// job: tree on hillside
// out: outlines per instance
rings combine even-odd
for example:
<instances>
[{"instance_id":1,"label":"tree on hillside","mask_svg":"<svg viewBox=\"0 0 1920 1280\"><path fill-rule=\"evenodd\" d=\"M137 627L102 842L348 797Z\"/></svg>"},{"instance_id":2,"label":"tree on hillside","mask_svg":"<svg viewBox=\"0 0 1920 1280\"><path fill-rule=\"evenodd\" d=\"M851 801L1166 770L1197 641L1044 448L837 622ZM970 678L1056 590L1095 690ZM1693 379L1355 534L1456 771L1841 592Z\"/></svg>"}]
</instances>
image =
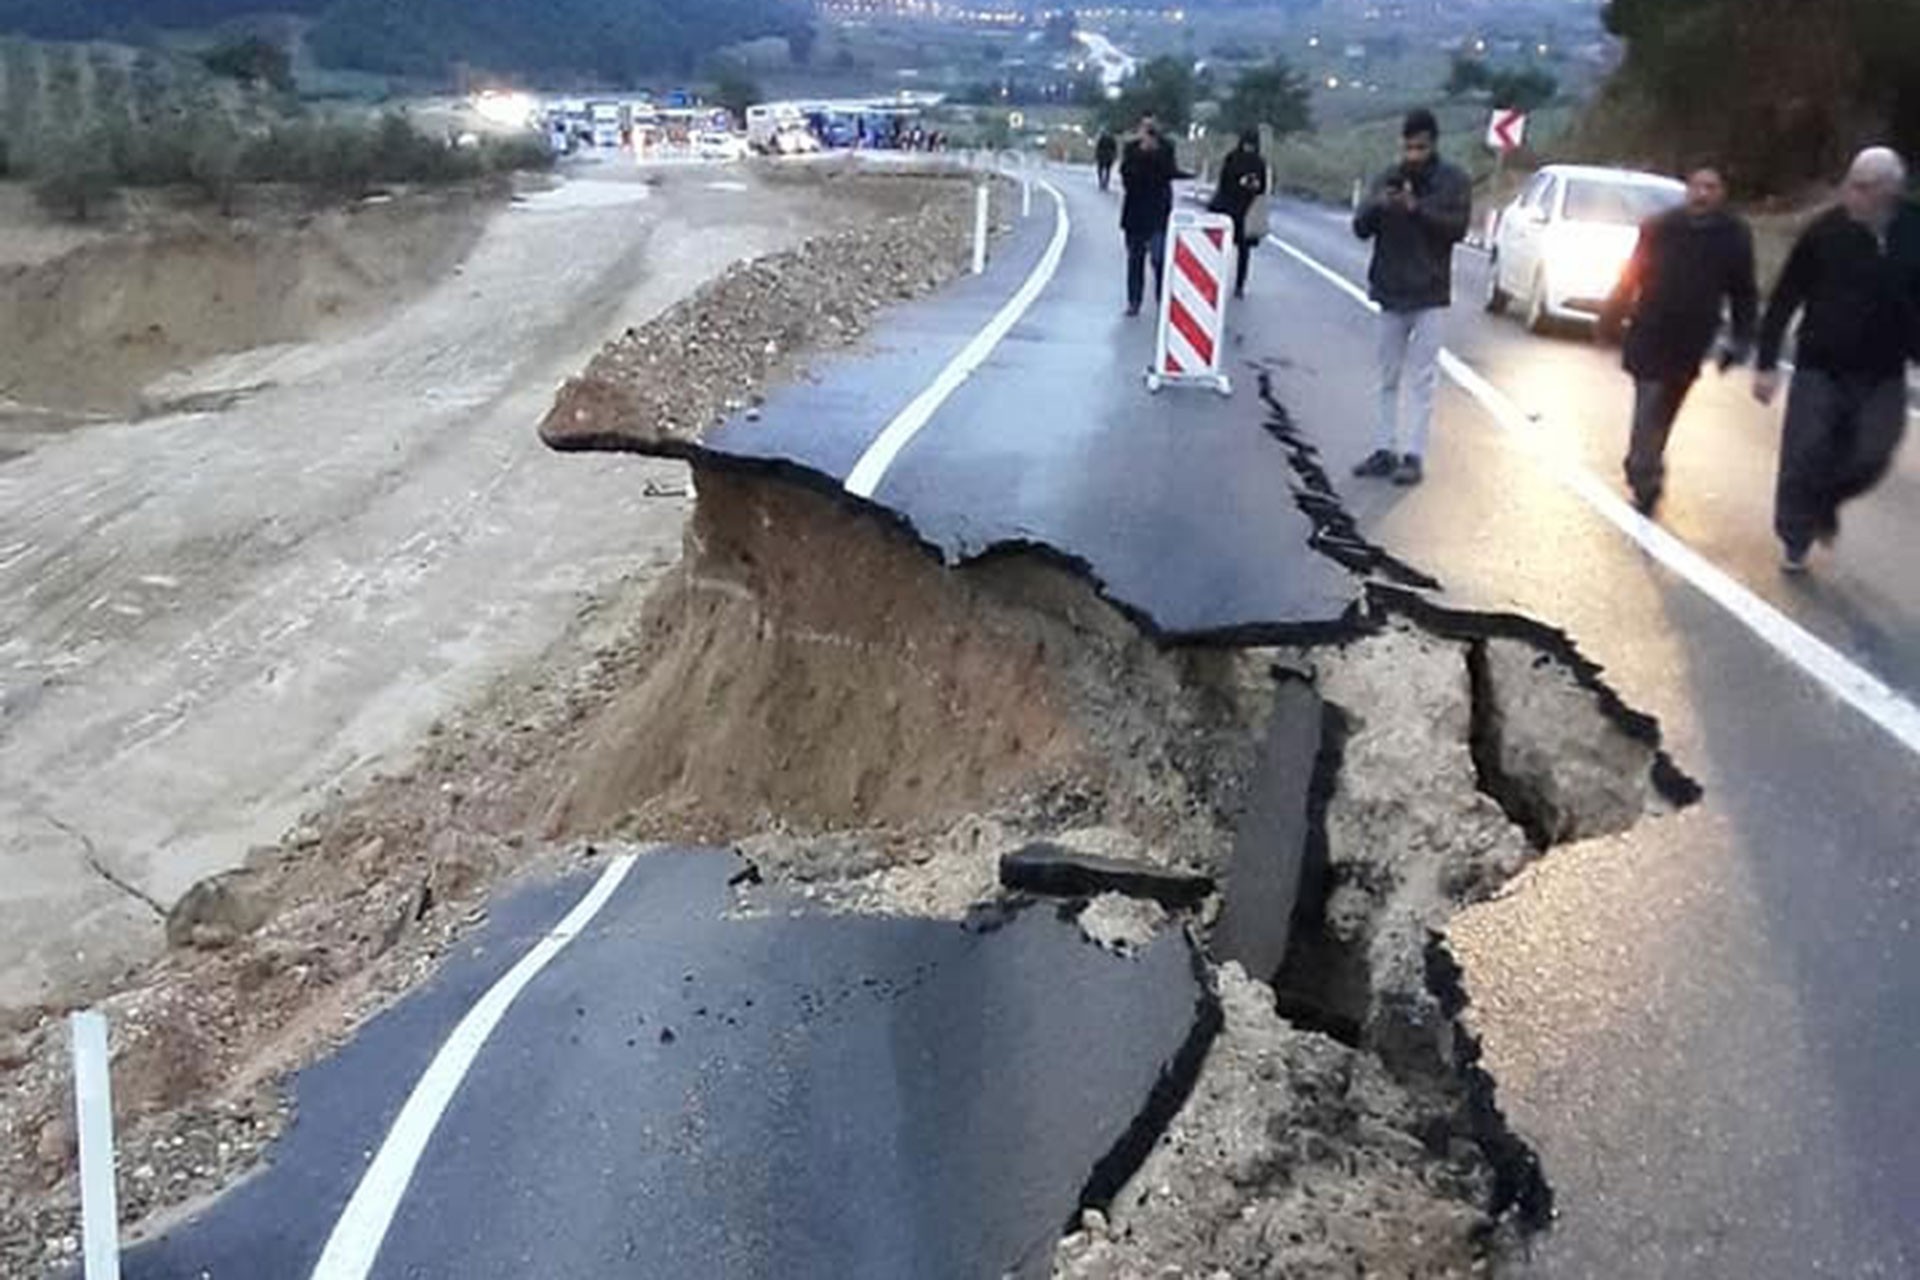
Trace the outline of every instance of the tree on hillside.
<instances>
[{"instance_id":1,"label":"tree on hillside","mask_svg":"<svg viewBox=\"0 0 1920 1280\"><path fill-rule=\"evenodd\" d=\"M1098 114L1100 124L1117 132L1130 131L1143 115L1154 114L1165 132L1184 134L1192 118L1197 92L1192 65L1184 59L1162 56L1145 63L1122 85L1120 95L1106 102Z\"/></svg>"},{"instance_id":2,"label":"tree on hillside","mask_svg":"<svg viewBox=\"0 0 1920 1280\"><path fill-rule=\"evenodd\" d=\"M104 138L91 133L65 137L47 148L35 164L34 196L43 209L56 216L78 222L87 222L97 215L116 192L117 184L109 159L109 148Z\"/></svg>"},{"instance_id":3,"label":"tree on hillside","mask_svg":"<svg viewBox=\"0 0 1920 1280\"><path fill-rule=\"evenodd\" d=\"M1456 98L1483 91L1488 87L1490 72L1486 63L1478 58L1456 55L1453 59L1449 78L1442 89L1450 97Z\"/></svg>"},{"instance_id":4,"label":"tree on hillside","mask_svg":"<svg viewBox=\"0 0 1920 1280\"><path fill-rule=\"evenodd\" d=\"M1601 105L1601 124L1608 119L1641 121L1632 142L1658 161L1676 165L1694 156L1711 156L1729 168L1737 184L1754 190L1784 190L1832 173L1856 146L1891 139L1911 154L1920 149L1920 0L1613 0L1606 12L1607 27L1626 42L1627 54Z\"/></svg>"},{"instance_id":5,"label":"tree on hillside","mask_svg":"<svg viewBox=\"0 0 1920 1280\"><path fill-rule=\"evenodd\" d=\"M730 112L737 121L744 121L749 107L764 99L760 86L743 68L729 60L722 60L714 65L711 71L712 86L709 96L711 101Z\"/></svg>"},{"instance_id":6,"label":"tree on hillside","mask_svg":"<svg viewBox=\"0 0 1920 1280\"><path fill-rule=\"evenodd\" d=\"M1043 43L1045 47L1056 50L1071 48L1075 43L1075 34L1077 30L1077 18L1073 10L1069 9L1053 14L1047 19L1043 29Z\"/></svg>"},{"instance_id":7,"label":"tree on hillside","mask_svg":"<svg viewBox=\"0 0 1920 1280\"><path fill-rule=\"evenodd\" d=\"M813 52L817 41L817 29L811 21L803 21L787 34L791 62L798 66L807 66L811 64Z\"/></svg>"},{"instance_id":8,"label":"tree on hillside","mask_svg":"<svg viewBox=\"0 0 1920 1280\"><path fill-rule=\"evenodd\" d=\"M295 86L291 57L284 48L258 35L251 35L224 43L202 56L202 63L213 73L239 82L250 87L265 86L280 92L291 92Z\"/></svg>"},{"instance_id":9,"label":"tree on hillside","mask_svg":"<svg viewBox=\"0 0 1920 1280\"><path fill-rule=\"evenodd\" d=\"M1239 76L1221 107L1220 122L1226 129L1237 132L1266 125L1278 136L1310 131L1313 126L1310 91L1304 78L1283 59L1277 59L1266 66L1250 69Z\"/></svg>"},{"instance_id":10,"label":"tree on hillside","mask_svg":"<svg viewBox=\"0 0 1920 1280\"><path fill-rule=\"evenodd\" d=\"M1513 68L1496 68L1477 58L1455 57L1444 91L1451 98L1482 94L1496 107L1533 111L1551 102L1558 95L1559 83L1553 75L1537 67Z\"/></svg>"}]
</instances>

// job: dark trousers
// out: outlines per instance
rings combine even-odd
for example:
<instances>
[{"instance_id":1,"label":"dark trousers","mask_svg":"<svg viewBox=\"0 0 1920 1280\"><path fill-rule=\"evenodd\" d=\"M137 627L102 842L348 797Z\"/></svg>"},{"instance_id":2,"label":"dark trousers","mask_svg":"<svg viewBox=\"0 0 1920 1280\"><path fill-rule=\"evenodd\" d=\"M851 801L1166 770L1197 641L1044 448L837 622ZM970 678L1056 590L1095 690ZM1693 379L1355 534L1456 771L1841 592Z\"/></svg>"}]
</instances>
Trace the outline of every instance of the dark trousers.
<instances>
[{"instance_id":1,"label":"dark trousers","mask_svg":"<svg viewBox=\"0 0 1920 1280\"><path fill-rule=\"evenodd\" d=\"M1775 529L1788 550L1801 554L1815 538L1838 531L1838 507L1872 489L1884 477L1903 438L1908 414L1905 374L1883 378L1855 375L1835 375L1802 367L1794 373L1788 402L1776 494Z\"/></svg>"},{"instance_id":2,"label":"dark trousers","mask_svg":"<svg viewBox=\"0 0 1920 1280\"><path fill-rule=\"evenodd\" d=\"M1624 465L1627 480L1636 497L1645 502L1657 499L1664 487L1665 474L1664 455L1674 423L1694 382L1693 375L1670 379L1637 379L1635 403L1628 451Z\"/></svg>"},{"instance_id":3,"label":"dark trousers","mask_svg":"<svg viewBox=\"0 0 1920 1280\"><path fill-rule=\"evenodd\" d=\"M1098 186L1101 191L1105 191L1109 189L1113 165L1112 161L1105 161L1097 163L1097 174Z\"/></svg>"},{"instance_id":4,"label":"dark trousers","mask_svg":"<svg viewBox=\"0 0 1920 1280\"><path fill-rule=\"evenodd\" d=\"M1243 241L1238 244L1238 254L1236 275L1235 296L1243 296L1247 280L1252 252L1255 246Z\"/></svg>"},{"instance_id":5,"label":"dark trousers","mask_svg":"<svg viewBox=\"0 0 1920 1280\"><path fill-rule=\"evenodd\" d=\"M1159 297L1163 283L1166 234L1164 229L1145 234L1128 232L1126 238L1128 259L1127 282L1127 301L1129 310L1137 310L1142 306L1146 263L1151 258L1155 281L1155 298Z\"/></svg>"}]
</instances>

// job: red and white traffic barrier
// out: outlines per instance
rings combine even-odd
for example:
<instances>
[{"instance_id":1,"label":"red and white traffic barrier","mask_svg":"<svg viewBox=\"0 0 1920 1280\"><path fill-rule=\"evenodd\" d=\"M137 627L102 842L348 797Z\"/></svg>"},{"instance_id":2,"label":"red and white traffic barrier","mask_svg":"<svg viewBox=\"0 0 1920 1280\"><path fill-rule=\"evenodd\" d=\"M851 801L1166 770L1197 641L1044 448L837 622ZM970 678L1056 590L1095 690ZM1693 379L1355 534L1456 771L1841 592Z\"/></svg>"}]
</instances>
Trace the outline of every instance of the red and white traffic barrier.
<instances>
[{"instance_id":1,"label":"red and white traffic barrier","mask_svg":"<svg viewBox=\"0 0 1920 1280\"><path fill-rule=\"evenodd\" d=\"M1169 228L1154 361L1145 378L1149 391L1156 392L1167 385L1204 384L1224 395L1231 395L1231 381L1222 371L1230 250L1233 244L1234 224L1231 218L1218 214L1175 211Z\"/></svg>"}]
</instances>

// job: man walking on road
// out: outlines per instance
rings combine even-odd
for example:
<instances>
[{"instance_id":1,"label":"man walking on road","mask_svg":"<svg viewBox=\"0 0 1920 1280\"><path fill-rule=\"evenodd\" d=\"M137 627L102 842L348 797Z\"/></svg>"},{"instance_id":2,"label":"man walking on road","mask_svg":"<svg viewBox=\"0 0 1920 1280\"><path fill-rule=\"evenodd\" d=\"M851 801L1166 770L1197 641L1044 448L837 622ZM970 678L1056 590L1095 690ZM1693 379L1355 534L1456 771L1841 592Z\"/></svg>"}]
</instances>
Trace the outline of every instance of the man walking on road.
<instances>
[{"instance_id":1,"label":"man walking on road","mask_svg":"<svg viewBox=\"0 0 1920 1280\"><path fill-rule=\"evenodd\" d=\"M1095 157L1098 187L1102 192L1109 191L1112 173L1118 154L1118 144L1110 130L1102 129L1095 143Z\"/></svg>"},{"instance_id":2,"label":"man walking on road","mask_svg":"<svg viewBox=\"0 0 1920 1280\"><path fill-rule=\"evenodd\" d=\"M1403 126L1403 160L1378 179L1353 220L1355 235L1375 242L1369 277L1371 296L1381 309L1379 336L1380 411L1374 452L1354 470L1361 477L1391 477L1396 484L1413 485L1421 482L1437 384L1441 318L1451 303L1452 248L1466 236L1471 213L1471 186L1466 174L1437 156L1438 124L1430 110L1410 112ZM1405 445L1400 434L1400 394L1404 382L1409 388Z\"/></svg>"},{"instance_id":3,"label":"man walking on road","mask_svg":"<svg viewBox=\"0 0 1920 1280\"><path fill-rule=\"evenodd\" d=\"M1150 255L1155 278L1155 297L1160 297L1167 230L1173 207L1173 182L1186 175L1180 172L1173 144L1161 136L1153 116L1142 117L1138 135L1126 145L1120 165L1124 192L1121 222L1128 250L1127 316L1138 316L1143 302L1146 263Z\"/></svg>"},{"instance_id":4,"label":"man walking on road","mask_svg":"<svg viewBox=\"0 0 1920 1280\"><path fill-rule=\"evenodd\" d=\"M1775 530L1784 547L1783 569L1802 573L1813 541L1831 542L1839 533L1839 506L1873 488L1887 472L1906 428L1908 362L1920 358L1920 210L1904 199L1907 169L1896 152L1874 147L1858 155L1845 180L1841 204L1808 227L1794 247L1771 298L1762 328L1754 395L1764 405L1778 395L1780 354L1789 323L1804 308L1781 448L1775 510Z\"/></svg>"},{"instance_id":5,"label":"man walking on road","mask_svg":"<svg viewBox=\"0 0 1920 1280\"><path fill-rule=\"evenodd\" d=\"M1720 172L1705 166L1690 174L1685 205L1644 223L1636 250L1601 318L1601 335L1615 338L1629 322L1623 365L1635 380L1636 400L1624 470L1638 510L1650 516L1658 505L1665 482L1664 454L1673 424L1719 331L1724 309L1731 307L1733 332L1719 359L1722 371L1746 360L1751 350L1758 307L1752 234L1746 223L1726 211L1726 187Z\"/></svg>"},{"instance_id":6,"label":"man walking on road","mask_svg":"<svg viewBox=\"0 0 1920 1280\"><path fill-rule=\"evenodd\" d=\"M1252 250L1267 231L1264 225L1250 226L1250 215L1268 187L1267 167L1260 151L1259 130L1247 130L1241 134L1238 146L1224 161L1217 188L1209 205L1209 211L1227 215L1233 219L1237 256L1234 298L1244 298Z\"/></svg>"}]
</instances>

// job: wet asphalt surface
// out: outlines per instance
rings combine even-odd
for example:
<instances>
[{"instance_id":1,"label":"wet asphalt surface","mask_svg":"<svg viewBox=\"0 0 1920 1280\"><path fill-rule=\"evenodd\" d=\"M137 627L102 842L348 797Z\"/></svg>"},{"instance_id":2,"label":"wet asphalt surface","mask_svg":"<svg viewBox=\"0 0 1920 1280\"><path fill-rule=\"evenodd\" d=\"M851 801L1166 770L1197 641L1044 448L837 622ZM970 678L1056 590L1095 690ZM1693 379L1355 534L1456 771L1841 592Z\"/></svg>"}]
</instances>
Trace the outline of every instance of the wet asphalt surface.
<instances>
[{"instance_id":1,"label":"wet asphalt surface","mask_svg":"<svg viewBox=\"0 0 1920 1280\"><path fill-rule=\"evenodd\" d=\"M1555 853L1499 901L1473 909L1452 932L1504 1108L1541 1154L1562 1215L1527 1267L1541 1276L1906 1276L1920 1266L1920 763L1904 746L1832 698L1739 622L1598 518L1465 395L1444 391L1427 485L1410 493L1343 478L1370 443L1372 327L1365 312L1318 277L1272 250L1258 256L1251 299L1229 321L1237 394L1144 391L1150 323L1122 319L1117 204L1079 172L1059 173L1075 230L1055 283L983 368L902 452L875 495L956 560L1030 540L1085 562L1116 600L1171 637L1206 637L1265 627L1334 628L1359 597L1356 579L1308 547L1289 462L1253 385L1263 370L1297 430L1319 447L1368 534L1441 580L1449 605L1517 612L1567 628L1629 704L1660 717L1673 756L1707 788L1700 806L1618 837ZM769 1190L741 1132L708 1131L716 1161L694 1180L649 1165L647 1120L581 1102L594 1089L650 1087L647 1069L608 1075L619 1046L565 1030L612 972L648 972L604 948L648 945L636 930L582 939L565 974L537 979L451 1112L392 1237L397 1275L522 1274L540 1249L563 1248L580 1266L672 1275L602 1254L629 1213L758 1214ZM1910 696L1920 687L1920 572L1912 565L1914 460L1854 515L1838 553L1804 586L1777 581L1766 519L1777 420L1708 374L1675 435L1668 527L1761 595ZM904 311L869 350L769 399L758 424L727 427L711 443L743 457L788 459L843 477L881 426L967 339L1040 257L1053 210L1036 199L1036 217L1000 246L988 276ZM1465 305L1453 316L1448 344L1600 474L1615 476L1630 392L1609 354L1579 342L1534 339ZM1351 278L1363 270L1362 250L1324 210L1283 207L1274 231ZM489 1270L453 1245L454 1223L496 1223L517 1248ZM695 1248L741 1248L748 1263L773 1257L752 1237L708 1220L672 1225ZM489 1184L480 1135L515 1141L538 1177ZM826 1105L879 1097L836 1081L800 1123L803 1145L837 1142ZM913 1252L860 1255L865 1228L793 1256L896 1266ZM725 1054L728 1087L757 1088L769 1060ZM146 1275L193 1274L194 1254L160 1246ZM316 1223L345 1198L343 1142L331 1191L311 1194ZM779 1108L707 1112L776 1131ZM890 1274L832 1262L783 1274ZM271 1174L228 1198L225 1213L270 1185ZM893 1221L869 1224L878 1243L903 1241ZM1471 299L1479 259L1462 257L1463 294ZM950 1169L949 1196L985 1166ZM555 1160L555 1133L586 1134ZM212 1218L179 1239L210 1239Z\"/></svg>"},{"instance_id":2,"label":"wet asphalt surface","mask_svg":"<svg viewBox=\"0 0 1920 1280\"><path fill-rule=\"evenodd\" d=\"M1441 578L1453 603L1527 614L1567 629L1629 703L1660 717L1670 750L1707 788L1698 808L1621 837L1558 853L1500 902L1471 911L1454 929L1505 1110L1543 1155L1562 1218L1536 1251L1537 1275L1902 1276L1920 1262L1920 760L1591 512L1467 395L1444 389L1427 485L1411 493L1342 479L1349 505L1371 535ZM1756 406L1743 376L1706 373L1675 430L1663 524L1741 583L1912 700L1920 695L1920 575L1909 552L1920 532L1920 462L1910 444L1886 486L1847 512L1846 536L1805 583L1780 576L1769 523L1780 410ZM1610 484L1618 475L1632 393L1615 355L1580 337L1538 339L1478 308L1485 259L1463 252L1447 345L1538 420L1540 430ZM1285 363L1279 393L1337 466L1366 452L1371 411L1369 316L1314 273L1269 249L1247 322ZM1366 257L1337 212L1290 205L1275 219L1274 233L1351 279L1363 279Z\"/></svg>"},{"instance_id":3,"label":"wet asphalt surface","mask_svg":"<svg viewBox=\"0 0 1920 1280\"><path fill-rule=\"evenodd\" d=\"M520 995L467 1076L427 1145L370 1273L377 1280L470 1277L913 1277L1046 1276L1059 1235L1110 1153L1130 1151L1131 1129L1165 1070L1204 1047L1216 1022L1186 936L1173 929L1132 957L1090 944L1068 914L1049 902L975 923L819 914L770 892L749 892L742 912L731 889L745 865L727 851L682 850L643 855L600 914ZM436 1047L477 998L555 922L590 881L578 877L509 897L428 987L368 1026L346 1049L296 1080L297 1120L265 1169L198 1220L131 1253L123 1271L132 1280L252 1280L309 1275L371 1156Z\"/></svg>"}]
</instances>

